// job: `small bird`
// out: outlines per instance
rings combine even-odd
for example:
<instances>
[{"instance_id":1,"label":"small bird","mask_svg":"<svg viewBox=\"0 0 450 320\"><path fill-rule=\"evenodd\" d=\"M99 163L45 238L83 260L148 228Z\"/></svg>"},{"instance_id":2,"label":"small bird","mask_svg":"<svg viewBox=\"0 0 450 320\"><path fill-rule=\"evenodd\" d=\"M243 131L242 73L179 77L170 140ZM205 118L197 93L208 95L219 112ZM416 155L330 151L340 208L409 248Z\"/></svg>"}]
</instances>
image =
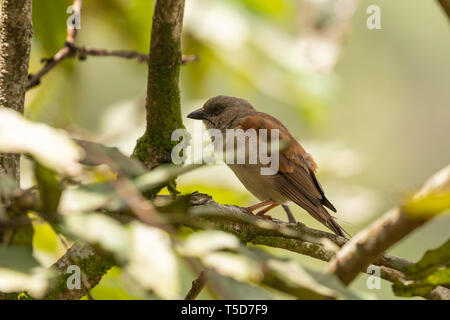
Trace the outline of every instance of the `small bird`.
<instances>
[{"instance_id":1,"label":"small bird","mask_svg":"<svg viewBox=\"0 0 450 320\"><path fill-rule=\"evenodd\" d=\"M256 110L248 101L234 97L219 95L208 100L203 107L190 113L187 117L191 119L202 120L207 129L219 129L224 135L227 129L240 129L244 130L253 129L257 132L261 129L278 129L280 142L284 143L285 147L280 149L279 156L279 170L273 175L261 175L261 163L251 164L247 163L241 164L227 164L246 188L261 202L247 208L250 213L263 207L256 215L269 218L265 213L281 204L287 215L290 223L296 222L286 202L291 201L303 208L313 217L338 235L345 237L346 232L329 213L326 208L336 212L335 208L326 197L323 189L316 176L317 165L313 159L280 121L268 114Z\"/></svg>"}]
</instances>

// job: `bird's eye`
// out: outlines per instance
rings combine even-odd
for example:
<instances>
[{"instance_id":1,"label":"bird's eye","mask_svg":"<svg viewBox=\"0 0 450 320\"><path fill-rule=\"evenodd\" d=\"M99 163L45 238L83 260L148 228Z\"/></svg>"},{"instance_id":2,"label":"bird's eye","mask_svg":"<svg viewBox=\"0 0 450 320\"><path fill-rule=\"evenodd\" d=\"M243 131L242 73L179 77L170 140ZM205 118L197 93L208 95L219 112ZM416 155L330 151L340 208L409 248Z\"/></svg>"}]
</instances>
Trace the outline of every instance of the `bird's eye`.
<instances>
[{"instance_id":1,"label":"bird's eye","mask_svg":"<svg viewBox=\"0 0 450 320\"><path fill-rule=\"evenodd\" d=\"M214 116L218 115L222 112L223 108L219 105L214 105L210 110L210 112L209 113Z\"/></svg>"}]
</instances>

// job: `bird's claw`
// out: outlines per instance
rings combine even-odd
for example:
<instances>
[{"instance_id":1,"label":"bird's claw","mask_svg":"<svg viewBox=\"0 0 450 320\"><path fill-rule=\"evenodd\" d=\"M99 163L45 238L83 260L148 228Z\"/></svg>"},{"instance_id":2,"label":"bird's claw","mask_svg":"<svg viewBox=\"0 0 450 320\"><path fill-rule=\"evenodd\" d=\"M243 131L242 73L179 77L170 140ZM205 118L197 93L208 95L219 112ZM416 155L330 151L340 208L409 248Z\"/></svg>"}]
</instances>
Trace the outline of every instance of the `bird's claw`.
<instances>
[{"instance_id":1,"label":"bird's claw","mask_svg":"<svg viewBox=\"0 0 450 320\"><path fill-rule=\"evenodd\" d=\"M263 218L267 220L273 220L271 216L263 214L255 214L258 216Z\"/></svg>"}]
</instances>

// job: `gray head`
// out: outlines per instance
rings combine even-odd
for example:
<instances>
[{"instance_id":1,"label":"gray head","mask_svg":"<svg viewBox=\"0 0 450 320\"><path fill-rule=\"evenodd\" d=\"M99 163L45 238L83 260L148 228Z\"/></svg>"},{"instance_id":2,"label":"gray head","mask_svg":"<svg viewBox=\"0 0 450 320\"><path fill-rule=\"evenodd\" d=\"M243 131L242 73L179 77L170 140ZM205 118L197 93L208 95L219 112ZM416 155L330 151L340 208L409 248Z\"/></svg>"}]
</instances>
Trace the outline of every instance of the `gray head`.
<instances>
[{"instance_id":1,"label":"gray head","mask_svg":"<svg viewBox=\"0 0 450 320\"><path fill-rule=\"evenodd\" d=\"M256 111L248 101L239 98L220 95L207 100L203 107L190 113L187 117L191 119L203 120L204 123L207 128L222 129L232 128L244 117L256 113Z\"/></svg>"}]
</instances>

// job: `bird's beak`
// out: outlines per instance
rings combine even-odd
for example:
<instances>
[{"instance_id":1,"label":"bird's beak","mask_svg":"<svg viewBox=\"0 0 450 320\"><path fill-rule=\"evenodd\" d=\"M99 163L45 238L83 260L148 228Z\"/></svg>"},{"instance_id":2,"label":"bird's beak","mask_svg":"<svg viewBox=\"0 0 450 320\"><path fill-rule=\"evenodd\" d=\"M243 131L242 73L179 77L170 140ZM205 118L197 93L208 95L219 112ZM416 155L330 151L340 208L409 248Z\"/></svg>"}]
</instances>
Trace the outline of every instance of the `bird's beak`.
<instances>
[{"instance_id":1,"label":"bird's beak","mask_svg":"<svg viewBox=\"0 0 450 320\"><path fill-rule=\"evenodd\" d=\"M187 118L199 120L206 120L207 118L206 114L202 109L198 109L194 111L187 115Z\"/></svg>"}]
</instances>

